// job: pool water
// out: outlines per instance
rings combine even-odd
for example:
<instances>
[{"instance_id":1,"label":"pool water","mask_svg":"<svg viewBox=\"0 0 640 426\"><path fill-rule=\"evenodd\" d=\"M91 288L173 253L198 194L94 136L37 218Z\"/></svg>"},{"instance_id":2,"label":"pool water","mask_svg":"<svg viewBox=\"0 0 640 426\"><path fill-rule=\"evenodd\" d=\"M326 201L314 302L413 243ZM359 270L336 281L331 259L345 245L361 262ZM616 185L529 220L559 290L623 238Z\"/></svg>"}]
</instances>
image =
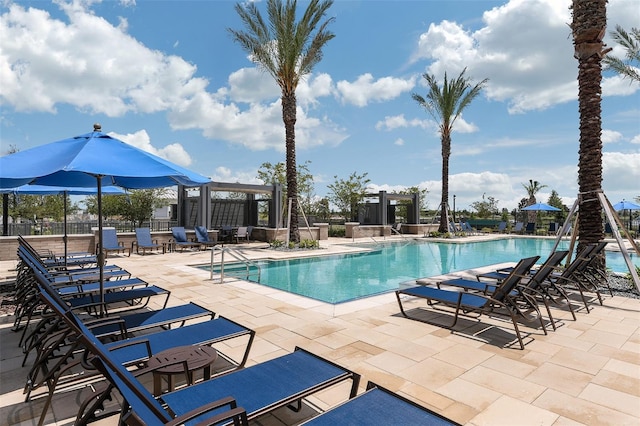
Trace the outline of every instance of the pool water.
<instances>
[{"instance_id":1,"label":"pool water","mask_svg":"<svg viewBox=\"0 0 640 426\"><path fill-rule=\"evenodd\" d=\"M543 262L553 249L554 240L517 238L468 243L445 243L414 241L408 242L393 242L361 246L373 250L365 253L321 256L286 260L258 262L261 269L259 283L274 288L334 304L340 303L397 290L400 283L418 278L432 276L505 262L515 262L522 258L539 254ZM623 257L618 253L607 252L607 267L617 272L628 272ZM561 241L558 249L568 249L569 241ZM636 256L631 258L635 265L640 265L640 259ZM230 268L225 264L225 273Z\"/></svg>"}]
</instances>

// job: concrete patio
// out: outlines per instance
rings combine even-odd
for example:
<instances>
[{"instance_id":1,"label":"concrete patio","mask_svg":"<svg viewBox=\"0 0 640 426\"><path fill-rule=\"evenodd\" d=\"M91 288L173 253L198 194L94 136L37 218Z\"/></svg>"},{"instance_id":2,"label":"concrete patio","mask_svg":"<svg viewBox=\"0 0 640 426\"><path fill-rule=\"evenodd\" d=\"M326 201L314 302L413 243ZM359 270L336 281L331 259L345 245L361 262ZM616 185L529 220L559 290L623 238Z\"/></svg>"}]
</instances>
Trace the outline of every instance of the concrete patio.
<instances>
[{"instance_id":1,"label":"concrete patio","mask_svg":"<svg viewBox=\"0 0 640 426\"><path fill-rule=\"evenodd\" d=\"M109 257L109 263L117 264L150 283L171 290L170 305L193 301L256 331L257 335L249 356L249 365L291 352L297 345L362 374L361 391L370 379L464 425L640 425L640 300L604 295L604 307L592 302L590 314L579 308L575 322L567 311L554 309L553 314L559 321L559 328L544 335L541 330L522 326L526 349L519 350L510 323L483 316L480 320L464 319L453 332L448 329L403 318L393 293L337 305L330 305L244 281L228 278L224 284L209 280L209 272L188 265L209 263L210 251L154 254ZM10 331L14 316L4 314L0 319L0 424L35 425L43 404L38 392L31 402L25 403L22 391L29 366L21 367L23 354L17 344L20 334ZM80 400L73 392L55 395L45 425L72 425ZM285 408L255 421L259 425L294 424L312 414L308 409L296 414ZM237 245L249 259L290 255L265 249L266 243ZM324 409L344 400L347 392L339 388L314 397L312 403ZM355 250L344 245L345 239L322 241L323 254ZM16 262L0 261L0 274L9 276ZM407 300L406 308L427 307L425 302ZM486 267L454 275L462 276L496 268ZM118 417L112 417L97 424L116 425ZM438 321L441 313L429 313L430 320ZM223 352L234 351L234 347L219 347Z\"/></svg>"}]
</instances>

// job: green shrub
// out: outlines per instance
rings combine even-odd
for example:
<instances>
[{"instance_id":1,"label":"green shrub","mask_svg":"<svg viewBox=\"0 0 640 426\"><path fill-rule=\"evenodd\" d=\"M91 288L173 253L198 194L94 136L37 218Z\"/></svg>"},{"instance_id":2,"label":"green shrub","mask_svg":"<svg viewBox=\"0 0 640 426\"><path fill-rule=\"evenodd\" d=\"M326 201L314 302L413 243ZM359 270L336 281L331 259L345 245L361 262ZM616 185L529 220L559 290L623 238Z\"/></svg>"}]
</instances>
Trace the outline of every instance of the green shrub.
<instances>
[{"instance_id":1,"label":"green shrub","mask_svg":"<svg viewBox=\"0 0 640 426\"><path fill-rule=\"evenodd\" d=\"M284 246L284 241L279 240L275 239L270 242L270 247L275 248L279 248L283 246Z\"/></svg>"},{"instance_id":2,"label":"green shrub","mask_svg":"<svg viewBox=\"0 0 640 426\"><path fill-rule=\"evenodd\" d=\"M329 227L328 236L331 237L344 237L346 234L346 229L343 227L331 226Z\"/></svg>"},{"instance_id":3,"label":"green shrub","mask_svg":"<svg viewBox=\"0 0 640 426\"><path fill-rule=\"evenodd\" d=\"M304 239L306 240L301 240L299 244L299 248L311 249L318 248L319 248L319 242L316 240Z\"/></svg>"}]
</instances>

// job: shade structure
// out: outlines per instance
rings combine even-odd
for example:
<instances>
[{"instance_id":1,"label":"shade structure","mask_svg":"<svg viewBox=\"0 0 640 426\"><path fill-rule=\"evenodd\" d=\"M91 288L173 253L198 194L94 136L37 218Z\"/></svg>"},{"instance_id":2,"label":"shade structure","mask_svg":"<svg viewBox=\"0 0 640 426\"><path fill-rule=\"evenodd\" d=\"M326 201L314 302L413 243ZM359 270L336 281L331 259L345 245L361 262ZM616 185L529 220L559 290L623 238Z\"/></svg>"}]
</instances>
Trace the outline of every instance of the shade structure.
<instances>
[{"instance_id":1,"label":"shade structure","mask_svg":"<svg viewBox=\"0 0 640 426\"><path fill-rule=\"evenodd\" d=\"M63 187L55 186L33 185L22 185L22 186L14 188L0 190L0 193L4 193L36 195L63 195L64 217L64 233L63 237L64 247L64 261L66 266L68 252L67 221L67 214L66 210L67 204L67 195L92 195L97 193L97 188ZM114 186L107 186L102 188L102 194L113 195L123 195L127 193L124 189Z\"/></svg>"},{"instance_id":2,"label":"shade structure","mask_svg":"<svg viewBox=\"0 0 640 426\"><path fill-rule=\"evenodd\" d=\"M114 185L129 189L156 188L178 185L195 187L209 183L210 179L125 143L102 132L100 124L95 124L93 132L46 144L5 156L0 158L0 190L28 184L75 187L96 188L98 207L98 262L100 266L100 277L101 301L104 302L103 293L104 276L103 271L104 259L102 239L102 186Z\"/></svg>"},{"instance_id":3,"label":"shade structure","mask_svg":"<svg viewBox=\"0 0 640 426\"><path fill-rule=\"evenodd\" d=\"M527 211L559 211L561 210L557 208L552 206L545 203L537 203L523 208L520 210Z\"/></svg>"}]
</instances>

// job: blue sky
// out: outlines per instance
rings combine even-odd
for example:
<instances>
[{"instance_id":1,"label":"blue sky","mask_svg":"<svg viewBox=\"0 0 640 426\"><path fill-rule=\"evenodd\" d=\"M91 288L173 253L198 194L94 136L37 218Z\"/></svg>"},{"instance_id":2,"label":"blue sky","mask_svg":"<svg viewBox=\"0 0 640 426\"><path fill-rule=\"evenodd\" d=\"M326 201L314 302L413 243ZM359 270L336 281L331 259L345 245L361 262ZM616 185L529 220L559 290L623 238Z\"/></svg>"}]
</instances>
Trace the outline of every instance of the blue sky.
<instances>
[{"instance_id":1,"label":"blue sky","mask_svg":"<svg viewBox=\"0 0 640 426\"><path fill-rule=\"evenodd\" d=\"M330 28L337 36L326 45L323 59L298 88L297 162L309 161L318 196L327 195L327 185L352 173L367 173L373 190L399 190L413 185L428 189L427 206L436 209L440 199L441 160L439 135L434 120L410 97L413 92L426 95L422 73L456 76L463 68L474 81L490 79L484 91L464 113L453 134L450 167L450 195L456 194L456 208L461 209L487 195L497 199L500 207L514 208L526 194L522 185L532 178L547 186L537 196L544 202L553 188L570 206L577 194L578 137L577 68L569 25L571 0L449 1L335 1L328 14L336 19ZM257 183L257 170L263 162L284 162L284 130L281 117L280 92L270 76L258 70L229 35L226 28L241 29L232 1L96 1L4 1L0 7L0 134L2 155L13 145L21 150L90 131L94 122L100 122L105 132L221 182ZM612 203L640 196L640 85L606 72L603 82L603 188ZM618 24L628 29L640 23L638 0L608 0L609 31ZM608 34L604 42L615 47Z\"/></svg>"}]
</instances>

